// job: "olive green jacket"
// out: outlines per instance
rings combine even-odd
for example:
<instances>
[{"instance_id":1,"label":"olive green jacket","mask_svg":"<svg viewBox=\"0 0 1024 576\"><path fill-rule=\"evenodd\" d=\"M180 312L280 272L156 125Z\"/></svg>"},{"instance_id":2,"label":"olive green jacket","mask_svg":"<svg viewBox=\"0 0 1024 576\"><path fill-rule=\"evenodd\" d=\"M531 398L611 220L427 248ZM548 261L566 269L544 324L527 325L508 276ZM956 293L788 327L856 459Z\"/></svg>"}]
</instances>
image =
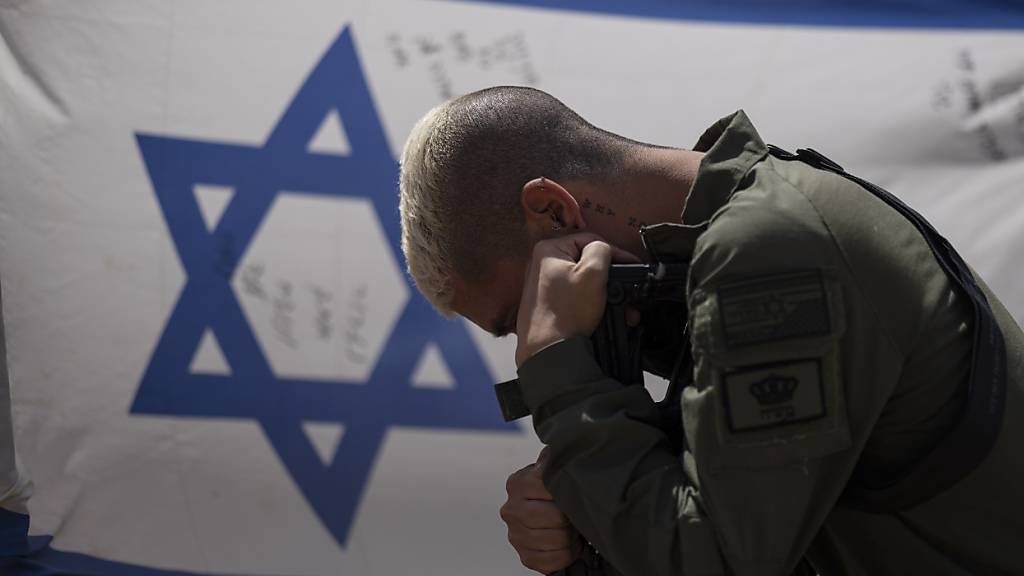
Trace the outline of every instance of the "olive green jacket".
<instances>
[{"instance_id":1,"label":"olive green jacket","mask_svg":"<svg viewBox=\"0 0 1024 576\"><path fill-rule=\"evenodd\" d=\"M972 347L972 312L967 298L951 285L922 237L906 219L869 192L836 174L773 157L742 111L709 128L695 149L706 152L679 224L658 224L641 231L652 259L691 261L687 295L695 367L681 398L686 447L681 457L670 448L655 404L643 387L625 387L601 373L584 338L569 339L542 350L519 369L521 386L540 439L552 449L544 481L569 519L618 571L628 576L718 574L787 575L805 554L822 575L1024 574L1024 334L995 297L986 292L1007 342L1008 389L1002 433L983 464L953 488L909 510L883 515L850 510L839 503L849 482L879 488L899 479L938 443L958 419L963 405Z\"/></svg>"}]
</instances>

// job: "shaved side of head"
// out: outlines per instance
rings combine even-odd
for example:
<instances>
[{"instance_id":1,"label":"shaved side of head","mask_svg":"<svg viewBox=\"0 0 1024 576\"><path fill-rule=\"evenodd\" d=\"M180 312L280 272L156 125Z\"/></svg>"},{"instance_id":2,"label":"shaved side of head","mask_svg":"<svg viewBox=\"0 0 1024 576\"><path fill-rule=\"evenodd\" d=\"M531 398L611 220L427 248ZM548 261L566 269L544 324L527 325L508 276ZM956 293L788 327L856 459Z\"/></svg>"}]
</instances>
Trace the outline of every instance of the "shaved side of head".
<instances>
[{"instance_id":1,"label":"shaved side of head","mask_svg":"<svg viewBox=\"0 0 1024 576\"><path fill-rule=\"evenodd\" d=\"M401 155L400 204L403 249L410 273L420 291L443 315L452 316L453 279L457 277L470 281L486 279L495 258L528 256L530 248L520 196L523 185L540 176L566 182L577 181L607 182L621 175L620 166L641 144L595 127L553 96L532 88L504 86L477 91L451 100L429 111L413 128Z\"/></svg>"}]
</instances>

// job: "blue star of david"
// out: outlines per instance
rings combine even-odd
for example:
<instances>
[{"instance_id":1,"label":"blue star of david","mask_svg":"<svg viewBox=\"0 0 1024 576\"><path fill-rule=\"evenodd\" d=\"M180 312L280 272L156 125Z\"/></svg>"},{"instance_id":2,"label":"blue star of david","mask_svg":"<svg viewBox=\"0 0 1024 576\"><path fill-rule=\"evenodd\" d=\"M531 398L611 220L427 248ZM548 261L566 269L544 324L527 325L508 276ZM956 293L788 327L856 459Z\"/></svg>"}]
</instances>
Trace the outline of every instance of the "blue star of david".
<instances>
[{"instance_id":1,"label":"blue star of david","mask_svg":"<svg viewBox=\"0 0 1024 576\"><path fill-rule=\"evenodd\" d=\"M276 377L260 347L229 284L237 266L279 190L295 190L332 197L365 198L372 203L396 262L402 262L395 186L398 172L360 66L350 30L345 29L312 71L262 147L180 139L137 133L138 145L187 279L144 374L130 411L135 414L256 420L300 490L340 546L345 546L360 500L386 432L393 426L504 432L518 432L518 428L501 422L490 388L491 377L464 324L441 319L410 284L410 297L365 384ZM412 373L427 345L437 345L456 383L452 390L412 388ZM309 152L306 146L330 110L336 110L344 122L352 152L348 157ZM190 362L207 327L214 333L231 368L230 375L190 374ZM346 430L330 464L324 465L301 427L302 421L343 422ZM207 228L192 190L195 184L230 186L236 191L212 233Z\"/></svg>"}]
</instances>

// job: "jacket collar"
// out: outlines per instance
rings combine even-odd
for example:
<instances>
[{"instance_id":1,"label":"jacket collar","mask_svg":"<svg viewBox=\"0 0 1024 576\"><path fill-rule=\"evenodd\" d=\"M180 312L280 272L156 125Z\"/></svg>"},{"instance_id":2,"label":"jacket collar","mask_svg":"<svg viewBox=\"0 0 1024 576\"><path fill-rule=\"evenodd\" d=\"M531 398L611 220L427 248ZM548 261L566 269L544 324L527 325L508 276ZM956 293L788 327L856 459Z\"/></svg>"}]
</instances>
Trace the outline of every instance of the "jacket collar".
<instances>
[{"instance_id":1,"label":"jacket collar","mask_svg":"<svg viewBox=\"0 0 1024 576\"><path fill-rule=\"evenodd\" d=\"M653 259L662 261L689 260L698 236L706 229L714 213L727 203L747 173L768 154L768 149L744 111L740 110L720 120L704 132L694 147L694 151L705 152L683 209L680 224L669 223L652 225L641 230L641 237L645 247Z\"/></svg>"}]
</instances>

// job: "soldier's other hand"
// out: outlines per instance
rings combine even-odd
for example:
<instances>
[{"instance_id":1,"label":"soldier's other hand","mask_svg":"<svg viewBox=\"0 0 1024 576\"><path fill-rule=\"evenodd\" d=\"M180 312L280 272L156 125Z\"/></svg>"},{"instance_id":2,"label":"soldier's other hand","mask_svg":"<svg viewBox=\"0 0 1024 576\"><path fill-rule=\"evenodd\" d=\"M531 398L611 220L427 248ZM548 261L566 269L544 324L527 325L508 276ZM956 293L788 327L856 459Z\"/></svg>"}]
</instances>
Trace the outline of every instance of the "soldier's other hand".
<instances>
[{"instance_id":1,"label":"soldier's other hand","mask_svg":"<svg viewBox=\"0 0 1024 576\"><path fill-rule=\"evenodd\" d=\"M519 555L521 563L528 568L546 574L566 568L578 558L582 549L582 539L552 500L552 496L543 485L542 474L547 452L546 447L541 453L537 463L525 467L510 475L506 483L507 499L500 511L501 517L508 527L508 540Z\"/></svg>"},{"instance_id":2,"label":"soldier's other hand","mask_svg":"<svg viewBox=\"0 0 1024 576\"><path fill-rule=\"evenodd\" d=\"M517 340L516 361L517 367L542 349L561 340L577 336L590 336L598 325L605 307L608 270L612 260L623 262L640 262L636 256L603 241L593 233L575 233L538 242L535 246L524 284L516 324Z\"/></svg>"}]
</instances>

